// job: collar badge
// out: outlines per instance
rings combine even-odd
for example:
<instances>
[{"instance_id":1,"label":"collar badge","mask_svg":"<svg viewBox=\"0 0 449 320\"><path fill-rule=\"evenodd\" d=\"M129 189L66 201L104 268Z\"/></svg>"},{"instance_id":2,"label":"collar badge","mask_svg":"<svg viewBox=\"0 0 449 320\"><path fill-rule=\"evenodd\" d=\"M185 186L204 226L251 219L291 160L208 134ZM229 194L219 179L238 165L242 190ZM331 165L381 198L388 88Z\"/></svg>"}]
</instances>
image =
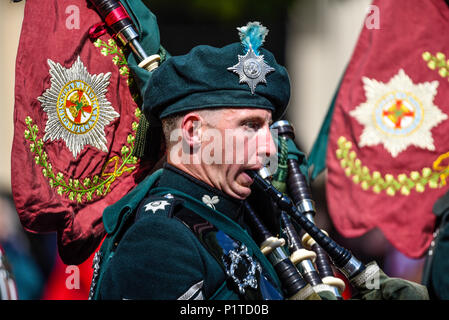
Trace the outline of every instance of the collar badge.
<instances>
[{"instance_id":1,"label":"collar badge","mask_svg":"<svg viewBox=\"0 0 449 320\"><path fill-rule=\"evenodd\" d=\"M218 196L215 196L211 197L208 195L203 195L202 200L203 203L215 210L215 204L219 203L219 199Z\"/></svg>"},{"instance_id":2,"label":"collar badge","mask_svg":"<svg viewBox=\"0 0 449 320\"><path fill-rule=\"evenodd\" d=\"M165 210L166 206L171 204L169 202L164 200L159 200L161 201L154 201L149 203L145 205L145 211L152 211L152 213L156 213L159 210Z\"/></svg>"}]
</instances>

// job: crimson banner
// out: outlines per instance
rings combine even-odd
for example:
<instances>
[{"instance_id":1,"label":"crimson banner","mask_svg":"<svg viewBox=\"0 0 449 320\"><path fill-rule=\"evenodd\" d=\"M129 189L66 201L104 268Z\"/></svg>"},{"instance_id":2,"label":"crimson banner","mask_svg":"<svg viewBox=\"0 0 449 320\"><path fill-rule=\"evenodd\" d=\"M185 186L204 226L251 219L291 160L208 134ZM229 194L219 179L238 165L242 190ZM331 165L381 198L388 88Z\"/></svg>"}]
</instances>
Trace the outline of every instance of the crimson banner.
<instances>
[{"instance_id":1,"label":"crimson banner","mask_svg":"<svg viewBox=\"0 0 449 320\"><path fill-rule=\"evenodd\" d=\"M59 253L63 261L68 264L79 264L90 256L105 235L101 218L103 209L116 201L134 187L140 178L142 169L137 158L132 155L140 114L140 110L134 99L138 99L125 55L113 38L96 25L101 22L101 18L86 0L27 0L16 63L15 103L14 118L14 136L11 159L12 163L12 191L19 216L24 227L31 232L57 232ZM91 40L91 34L96 34L97 40Z\"/></svg>"},{"instance_id":2,"label":"crimson banner","mask_svg":"<svg viewBox=\"0 0 449 320\"><path fill-rule=\"evenodd\" d=\"M449 27L449 8L445 0L375 0L372 8L378 19L378 23L364 26L341 84L334 107L328 142L326 163L328 168L327 197L331 217L338 231L346 237L357 237L376 227L380 228L388 240L399 250L410 257L417 258L424 254L432 241L435 221L432 209L435 201L448 190L446 178L449 174L449 137L447 133L449 126L449 43L446 38Z\"/></svg>"}]
</instances>

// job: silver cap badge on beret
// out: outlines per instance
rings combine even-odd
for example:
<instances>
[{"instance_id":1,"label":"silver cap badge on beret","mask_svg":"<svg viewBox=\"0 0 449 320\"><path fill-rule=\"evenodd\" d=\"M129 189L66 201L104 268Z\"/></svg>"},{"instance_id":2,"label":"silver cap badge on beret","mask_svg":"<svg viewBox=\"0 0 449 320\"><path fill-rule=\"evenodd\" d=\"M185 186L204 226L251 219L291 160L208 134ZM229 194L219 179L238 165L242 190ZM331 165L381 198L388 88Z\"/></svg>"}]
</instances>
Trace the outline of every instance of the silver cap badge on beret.
<instances>
[{"instance_id":1,"label":"silver cap badge on beret","mask_svg":"<svg viewBox=\"0 0 449 320\"><path fill-rule=\"evenodd\" d=\"M238 28L242 44L243 44L246 50L246 54L242 56L238 55L239 62L235 65L226 69L238 74L240 83L247 83L251 90L251 93L254 94L256 87L259 83L266 83L266 75L271 72L275 71L275 69L269 66L264 60L264 56L260 54L258 50L264 42L264 39L268 32L267 28L263 26L258 22L249 22L246 26Z\"/></svg>"}]
</instances>

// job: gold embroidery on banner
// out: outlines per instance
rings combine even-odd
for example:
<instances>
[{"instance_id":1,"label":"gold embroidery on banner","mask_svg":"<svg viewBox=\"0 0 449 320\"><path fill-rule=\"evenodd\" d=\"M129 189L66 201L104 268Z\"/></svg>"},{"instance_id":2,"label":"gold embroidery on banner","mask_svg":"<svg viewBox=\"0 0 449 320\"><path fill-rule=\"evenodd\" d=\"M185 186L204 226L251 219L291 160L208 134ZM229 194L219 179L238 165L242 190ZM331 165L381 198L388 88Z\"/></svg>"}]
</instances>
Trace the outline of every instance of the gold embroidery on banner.
<instances>
[{"instance_id":1,"label":"gold embroidery on banner","mask_svg":"<svg viewBox=\"0 0 449 320\"><path fill-rule=\"evenodd\" d=\"M449 152L440 156L433 164L433 170L427 167L422 169L421 172L417 171L413 171L408 174L402 173L396 177L391 174L382 175L379 171L373 171L363 164L357 156L356 152L352 149L352 142L342 136L337 141L338 147L336 151L336 156L340 161L340 165L344 171L347 177L352 179L355 184L359 184L363 190L367 191L371 189L373 192L378 194L384 191L391 196L395 196L398 192L403 195L408 196L414 190L421 193L425 191L426 187L433 189L446 187L446 177L449 176L449 165L442 166L441 163L444 159L449 158Z\"/></svg>"},{"instance_id":2,"label":"gold embroidery on banner","mask_svg":"<svg viewBox=\"0 0 449 320\"><path fill-rule=\"evenodd\" d=\"M381 144L394 158L411 146L431 151L435 150L434 141L431 130L449 117L434 103L434 99L438 92L439 81L416 83L401 69L386 83L362 76L363 87L367 99L348 113L364 128L357 141L358 147L374 146Z\"/></svg>"},{"instance_id":3,"label":"gold embroidery on banner","mask_svg":"<svg viewBox=\"0 0 449 320\"><path fill-rule=\"evenodd\" d=\"M108 160L108 161L103 168L101 175L103 177L111 177L107 179L106 178L107 182L105 184L106 188L106 192L109 192L110 185L119 177L125 172L130 172L134 170L135 168L134 166L128 167L129 166L120 165L120 159L118 156L114 156L114 157ZM131 150L125 146L124 146L121 151L122 151L122 155L126 156L126 155ZM105 171L109 166L112 162L114 165L114 170L111 172L107 172ZM122 161L122 163L126 163L124 162Z\"/></svg>"},{"instance_id":4,"label":"gold embroidery on banner","mask_svg":"<svg viewBox=\"0 0 449 320\"><path fill-rule=\"evenodd\" d=\"M57 194L67 196L70 200L80 202L88 202L93 200L93 196L103 197L110 191L110 187L113 182L125 172L131 172L137 167L133 166L139 161L136 157L132 156L132 152L134 148L134 141L135 137L132 134L128 135L127 141L130 146L124 145L121 150L121 157L115 156L108 160L101 173L100 176L96 175L79 179L68 178L60 172L56 173L51 163L48 159L48 155L44 149L44 143L42 138L38 138L38 134L39 128L29 116L25 120L28 129L24 133L26 139L30 141L30 151L35 154L35 160L36 164L42 167L42 173L48 180L50 187L56 189ZM114 164L114 171L110 172L104 172L112 161ZM137 126L133 124L133 131L136 131Z\"/></svg>"},{"instance_id":5,"label":"gold embroidery on banner","mask_svg":"<svg viewBox=\"0 0 449 320\"><path fill-rule=\"evenodd\" d=\"M135 135L138 127L138 120L141 115L140 109L136 107L135 112L136 120L131 125L132 133L127 136L127 144L122 146L120 156L114 156L107 160L100 174L88 177L77 179L65 176L62 172L56 172L45 151L43 138L38 138L39 129L30 116L26 117L25 121L27 129L24 132L24 136L30 142L29 146L30 150L35 156L35 160L36 164L42 167L42 174L46 177L51 188L56 189L56 193L78 203L89 202L95 199L101 198L111 191L111 185L126 172L130 173L136 169L135 165L138 161L137 157L133 156ZM120 75L125 78L129 87L134 84L133 80L130 76L126 58L122 51L113 39L109 39L107 43L99 39L94 42L95 47L102 47L101 54L105 56L114 55L112 59L114 64L118 66ZM138 94L132 94L133 100L137 102L140 97ZM85 104L78 106L78 109L86 107ZM74 112L80 110L69 110ZM112 163L113 170L110 171Z\"/></svg>"},{"instance_id":6,"label":"gold embroidery on banner","mask_svg":"<svg viewBox=\"0 0 449 320\"><path fill-rule=\"evenodd\" d=\"M449 164L444 166L441 166L441 162L446 159L449 158L449 152L438 157L436 161L433 164L434 171L435 170L442 172L440 176L441 180L442 185L446 185L446 178L449 174Z\"/></svg>"},{"instance_id":7,"label":"gold embroidery on banner","mask_svg":"<svg viewBox=\"0 0 449 320\"><path fill-rule=\"evenodd\" d=\"M126 58L122 50L118 46L114 39L110 39L106 42L100 39L98 39L93 43L95 47L101 48L100 53L105 56L113 55L112 62L119 67L119 73L123 76L129 76L129 69Z\"/></svg>"},{"instance_id":8,"label":"gold embroidery on banner","mask_svg":"<svg viewBox=\"0 0 449 320\"><path fill-rule=\"evenodd\" d=\"M445 53L437 52L435 56L430 53L431 52L424 52L422 55L423 61L427 62L427 66L432 70L437 70L439 75L443 78L447 78L449 75L449 60L446 60L446 55L444 54Z\"/></svg>"},{"instance_id":9,"label":"gold embroidery on banner","mask_svg":"<svg viewBox=\"0 0 449 320\"><path fill-rule=\"evenodd\" d=\"M117 44L115 40L111 38L107 42L100 39L98 39L93 43L95 47L99 48L101 47L100 53L104 56L113 56L112 59L113 63L119 67L119 71L120 75L126 78L127 84L131 88L134 84L134 79L130 76L129 67L125 55L122 50ZM135 93L132 93L133 100L137 102L139 98L139 94Z\"/></svg>"}]
</instances>

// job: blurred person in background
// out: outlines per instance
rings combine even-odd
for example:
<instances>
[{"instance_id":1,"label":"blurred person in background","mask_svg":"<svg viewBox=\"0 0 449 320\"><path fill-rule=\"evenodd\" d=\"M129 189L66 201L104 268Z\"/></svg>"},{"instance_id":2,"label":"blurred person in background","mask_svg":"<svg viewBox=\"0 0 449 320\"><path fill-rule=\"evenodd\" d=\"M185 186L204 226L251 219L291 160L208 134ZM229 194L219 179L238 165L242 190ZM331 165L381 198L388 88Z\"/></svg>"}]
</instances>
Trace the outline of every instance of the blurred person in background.
<instances>
[{"instance_id":1,"label":"blurred person in background","mask_svg":"<svg viewBox=\"0 0 449 320\"><path fill-rule=\"evenodd\" d=\"M0 242L2 261L0 265L0 285L2 293L2 299L8 296L10 300L15 297L21 300L40 299L43 291L46 279L52 267L53 258L48 259L50 255L56 255L56 248L53 241L54 237L50 235L32 235L28 233L22 228L13 204L12 197L5 193L0 193ZM18 292L14 293L12 289L11 281L14 281ZM8 286L8 291L3 287Z\"/></svg>"},{"instance_id":2,"label":"blurred person in background","mask_svg":"<svg viewBox=\"0 0 449 320\"><path fill-rule=\"evenodd\" d=\"M17 289L14 277L6 257L4 251L0 245L0 300L17 300Z\"/></svg>"}]
</instances>

